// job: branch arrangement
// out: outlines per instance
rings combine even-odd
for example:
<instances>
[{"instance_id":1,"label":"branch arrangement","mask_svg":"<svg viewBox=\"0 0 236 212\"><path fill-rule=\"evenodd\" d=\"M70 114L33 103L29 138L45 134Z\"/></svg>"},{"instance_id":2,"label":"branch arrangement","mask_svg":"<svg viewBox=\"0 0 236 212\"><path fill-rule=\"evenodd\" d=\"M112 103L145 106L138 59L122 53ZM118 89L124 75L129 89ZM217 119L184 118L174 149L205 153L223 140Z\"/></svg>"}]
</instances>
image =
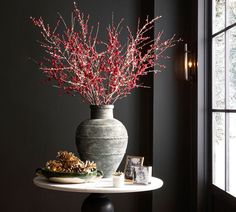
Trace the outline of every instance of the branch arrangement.
<instances>
[{"instance_id":1,"label":"branch arrangement","mask_svg":"<svg viewBox=\"0 0 236 212\"><path fill-rule=\"evenodd\" d=\"M31 17L33 24L39 28L44 40L40 44L47 56L39 63L39 67L49 80L65 91L69 94L80 94L86 102L92 105L101 105L114 104L117 100L127 96L135 87L144 87L139 81L140 77L154 71L153 69L155 65L161 70L166 67L159 63L160 58L164 58L163 54L168 48L172 47L179 41L174 36L164 41L161 39L163 31L158 33L154 39L150 38L147 33L154 27L154 23L161 17L157 17L151 20L147 18L143 26L138 25L135 35L132 34L130 29L127 25L127 31L128 33L126 45L121 44L119 39L121 32L121 27L123 19L116 25L113 23L107 27L107 42L98 40L99 23L96 28L89 26L89 16L84 15L74 3L74 9L72 13L70 27L66 24L63 18L60 14L56 24L52 29L47 23L46 25L41 17L37 19ZM64 27L63 33L59 33L59 25Z\"/></svg>"}]
</instances>

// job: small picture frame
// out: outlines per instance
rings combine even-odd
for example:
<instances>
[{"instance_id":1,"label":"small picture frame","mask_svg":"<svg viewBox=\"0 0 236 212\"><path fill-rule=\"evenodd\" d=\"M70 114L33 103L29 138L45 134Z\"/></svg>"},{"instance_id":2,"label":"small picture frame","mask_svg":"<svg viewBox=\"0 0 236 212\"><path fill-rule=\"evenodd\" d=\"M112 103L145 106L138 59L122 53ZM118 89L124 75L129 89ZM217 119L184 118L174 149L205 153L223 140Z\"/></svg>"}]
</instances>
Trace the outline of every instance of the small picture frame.
<instances>
[{"instance_id":1,"label":"small picture frame","mask_svg":"<svg viewBox=\"0 0 236 212\"><path fill-rule=\"evenodd\" d=\"M127 156L126 159L125 170L124 168L125 179L130 180L134 180L134 167L137 166L142 166L144 161L144 157L138 156Z\"/></svg>"},{"instance_id":2,"label":"small picture frame","mask_svg":"<svg viewBox=\"0 0 236 212\"><path fill-rule=\"evenodd\" d=\"M149 173L150 171L148 166L134 166L134 182L138 184L145 184L145 185L149 184L150 180L150 173Z\"/></svg>"}]
</instances>

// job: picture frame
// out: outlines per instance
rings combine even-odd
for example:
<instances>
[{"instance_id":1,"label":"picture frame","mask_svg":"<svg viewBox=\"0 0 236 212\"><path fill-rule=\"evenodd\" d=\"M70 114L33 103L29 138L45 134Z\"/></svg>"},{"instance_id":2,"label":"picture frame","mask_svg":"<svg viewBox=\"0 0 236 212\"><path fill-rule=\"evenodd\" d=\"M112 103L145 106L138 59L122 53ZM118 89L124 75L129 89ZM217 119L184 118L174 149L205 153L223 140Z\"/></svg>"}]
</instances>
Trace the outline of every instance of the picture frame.
<instances>
[{"instance_id":1,"label":"picture frame","mask_svg":"<svg viewBox=\"0 0 236 212\"><path fill-rule=\"evenodd\" d=\"M134 182L137 184L145 184L145 185L149 184L150 180L150 171L148 166L134 166Z\"/></svg>"},{"instance_id":2,"label":"picture frame","mask_svg":"<svg viewBox=\"0 0 236 212\"><path fill-rule=\"evenodd\" d=\"M143 166L144 158L145 157L139 156L132 156L128 155L126 158L125 168L124 171L124 175L126 180L134 180L134 167L137 166Z\"/></svg>"}]
</instances>

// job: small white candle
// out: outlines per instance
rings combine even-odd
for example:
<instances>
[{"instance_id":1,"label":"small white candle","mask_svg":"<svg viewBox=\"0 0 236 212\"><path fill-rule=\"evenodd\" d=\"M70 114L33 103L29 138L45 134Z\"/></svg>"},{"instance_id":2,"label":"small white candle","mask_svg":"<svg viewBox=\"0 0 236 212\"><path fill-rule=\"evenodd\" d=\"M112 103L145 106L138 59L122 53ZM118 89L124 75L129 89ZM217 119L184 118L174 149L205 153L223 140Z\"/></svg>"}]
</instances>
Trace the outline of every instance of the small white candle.
<instances>
[{"instance_id":1,"label":"small white candle","mask_svg":"<svg viewBox=\"0 0 236 212\"><path fill-rule=\"evenodd\" d=\"M124 174L123 173L119 175L114 174L112 175L113 181L113 187L114 187L118 188L123 186L124 184Z\"/></svg>"}]
</instances>

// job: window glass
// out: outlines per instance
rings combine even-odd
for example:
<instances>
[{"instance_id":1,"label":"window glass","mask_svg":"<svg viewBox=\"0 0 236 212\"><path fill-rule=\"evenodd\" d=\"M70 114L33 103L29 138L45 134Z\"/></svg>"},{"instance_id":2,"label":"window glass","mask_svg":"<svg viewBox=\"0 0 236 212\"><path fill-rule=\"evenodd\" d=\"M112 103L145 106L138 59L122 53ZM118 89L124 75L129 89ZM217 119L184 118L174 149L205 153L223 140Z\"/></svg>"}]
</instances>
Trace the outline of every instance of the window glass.
<instances>
[{"instance_id":1,"label":"window glass","mask_svg":"<svg viewBox=\"0 0 236 212\"><path fill-rule=\"evenodd\" d=\"M227 11L226 9L227 13L227 26L228 26L234 23L235 21L236 23L236 0L227 0Z\"/></svg>"},{"instance_id":2,"label":"window glass","mask_svg":"<svg viewBox=\"0 0 236 212\"><path fill-rule=\"evenodd\" d=\"M235 196L236 196L236 113L231 113L233 114L229 114L229 193L230 193Z\"/></svg>"},{"instance_id":3,"label":"window glass","mask_svg":"<svg viewBox=\"0 0 236 212\"><path fill-rule=\"evenodd\" d=\"M227 31L227 40L228 42L227 47L228 45L227 52L227 64L227 82L228 80L227 87L227 108L230 109L236 109L236 27L234 27Z\"/></svg>"},{"instance_id":4,"label":"window glass","mask_svg":"<svg viewBox=\"0 0 236 212\"><path fill-rule=\"evenodd\" d=\"M212 136L213 142L213 156L212 160L213 170L213 183L217 186L223 189L225 189L225 114L216 112L217 113L213 113L212 121L213 131L213 138Z\"/></svg>"},{"instance_id":5,"label":"window glass","mask_svg":"<svg viewBox=\"0 0 236 212\"><path fill-rule=\"evenodd\" d=\"M213 38L212 51L212 68L213 72L212 75L213 79L212 88L213 108L217 109L221 109L225 108L225 38L224 33L221 34Z\"/></svg>"},{"instance_id":6,"label":"window glass","mask_svg":"<svg viewBox=\"0 0 236 212\"><path fill-rule=\"evenodd\" d=\"M213 23L212 21L213 25L212 27L213 29L213 34L219 31L220 30L222 30L225 26L225 0L212 0L213 5L212 6L212 15Z\"/></svg>"}]
</instances>

